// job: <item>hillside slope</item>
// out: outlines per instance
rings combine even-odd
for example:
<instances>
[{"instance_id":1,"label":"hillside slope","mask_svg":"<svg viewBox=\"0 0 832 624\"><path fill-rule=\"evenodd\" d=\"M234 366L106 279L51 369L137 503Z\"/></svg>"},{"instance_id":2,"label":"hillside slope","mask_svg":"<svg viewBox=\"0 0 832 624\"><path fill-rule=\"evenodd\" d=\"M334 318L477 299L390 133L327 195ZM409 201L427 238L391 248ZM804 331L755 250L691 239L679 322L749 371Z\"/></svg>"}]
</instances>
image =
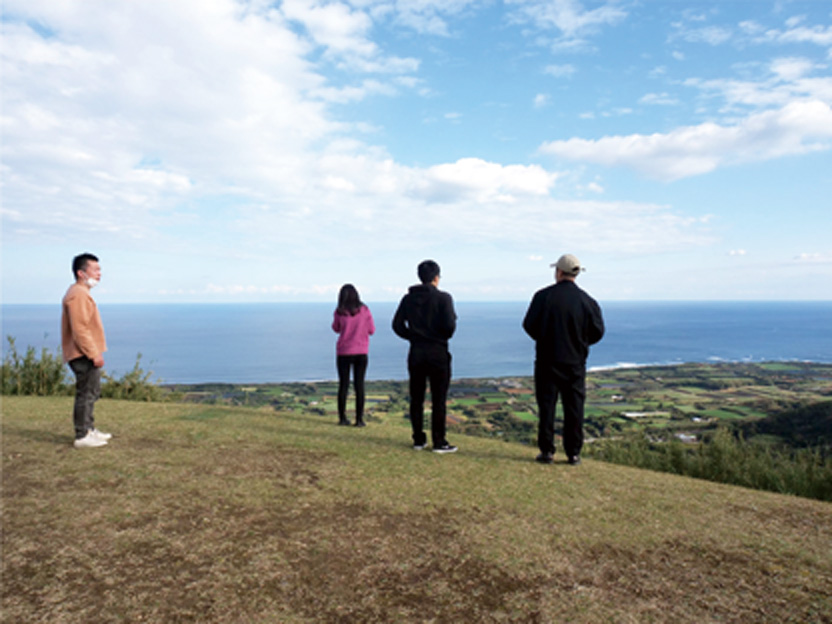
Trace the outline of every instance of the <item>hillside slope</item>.
<instances>
[{"instance_id":1,"label":"hillside slope","mask_svg":"<svg viewBox=\"0 0 832 624\"><path fill-rule=\"evenodd\" d=\"M336 427L332 420L313 415L205 405L99 402L98 425L116 436L106 448L78 451L71 448L71 399L3 398L2 430L3 567L2 620L10 622L832 622L832 504L748 490L590 461L578 466L535 464L535 449L486 439L454 438L461 452L444 456L411 450L406 420L389 418L362 429Z\"/></svg>"}]
</instances>

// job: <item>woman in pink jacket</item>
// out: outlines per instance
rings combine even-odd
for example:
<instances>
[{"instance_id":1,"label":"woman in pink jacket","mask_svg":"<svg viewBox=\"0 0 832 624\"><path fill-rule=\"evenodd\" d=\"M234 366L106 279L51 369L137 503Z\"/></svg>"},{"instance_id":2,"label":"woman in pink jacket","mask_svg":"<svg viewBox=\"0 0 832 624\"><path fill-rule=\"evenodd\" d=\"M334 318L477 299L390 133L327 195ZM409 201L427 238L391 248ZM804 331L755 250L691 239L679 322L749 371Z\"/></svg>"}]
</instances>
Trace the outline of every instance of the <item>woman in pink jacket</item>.
<instances>
[{"instance_id":1,"label":"woman in pink jacket","mask_svg":"<svg viewBox=\"0 0 832 624\"><path fill-rule=\"evenodd\" d=\"M334 313L332 328L339 336L336 347L339 383L338 402L339 425L349 425L346 415L346 406L351 367L353 371L353 375L356 400L356 419L355 426L361 427L365 426L363 415L365 399L364 380L368 364L369 336L375 333L374 320L368 307L362 303L355 287L351 284L346 284L340 289L337 308Z\"/></svg>"}]
</instances>

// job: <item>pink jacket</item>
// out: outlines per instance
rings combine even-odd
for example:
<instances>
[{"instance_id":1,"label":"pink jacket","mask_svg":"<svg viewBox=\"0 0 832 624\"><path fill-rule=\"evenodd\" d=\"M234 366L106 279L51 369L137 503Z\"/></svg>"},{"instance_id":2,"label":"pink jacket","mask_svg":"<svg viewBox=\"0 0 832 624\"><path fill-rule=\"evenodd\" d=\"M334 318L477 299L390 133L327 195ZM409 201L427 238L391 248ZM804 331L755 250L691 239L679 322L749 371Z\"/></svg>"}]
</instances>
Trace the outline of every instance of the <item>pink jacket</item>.
<instances>
[{"instance_id":1,"label":"pink jacket","mask_svg":"<svg viewBox=\"0 0 832 624\"><path fill-rule=\"evenodd\" d=\"M336 355L351 355L368 354L369 348L369 336L375 333L374 319L367 305L363 305L355 316L342 315L335 311L333 320L332 328L339 336L336 347Z\"/></svg>"}]
</instances>

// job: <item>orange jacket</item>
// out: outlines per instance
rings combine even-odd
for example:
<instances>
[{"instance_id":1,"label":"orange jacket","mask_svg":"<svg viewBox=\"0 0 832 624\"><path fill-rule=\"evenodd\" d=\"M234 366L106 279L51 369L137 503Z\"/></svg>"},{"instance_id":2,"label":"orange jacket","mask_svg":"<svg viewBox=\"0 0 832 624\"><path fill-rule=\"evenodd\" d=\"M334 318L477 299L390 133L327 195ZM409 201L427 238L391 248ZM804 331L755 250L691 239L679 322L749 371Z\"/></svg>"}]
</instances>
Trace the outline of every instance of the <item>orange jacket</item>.
<instances>
[{"instance_id":1,"label":"orange jacket","mask_svg":"<svg viewBox=\"0 0 832 624\"><path fill-rule=\"evenodd\" d=\"M83 355L93 360L107 350L106 341L103 327L97 306L87 287L74 283L68 290L62 301L62 312L61 329L63 359L66 363Z\"/></svg>"}]
</instances>

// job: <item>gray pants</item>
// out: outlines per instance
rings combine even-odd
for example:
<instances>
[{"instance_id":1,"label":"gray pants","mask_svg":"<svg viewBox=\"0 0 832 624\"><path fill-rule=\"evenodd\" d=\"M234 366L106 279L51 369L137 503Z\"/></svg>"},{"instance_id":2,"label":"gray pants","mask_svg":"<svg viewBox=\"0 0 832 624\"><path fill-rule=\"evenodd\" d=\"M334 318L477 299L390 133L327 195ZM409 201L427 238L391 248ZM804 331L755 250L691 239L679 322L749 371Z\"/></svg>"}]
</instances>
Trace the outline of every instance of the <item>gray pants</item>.
<instances>
[{"instance_id":1,"label":"gray pants","mask_svg":"<svg viewBox=\"0 0 832 624\"><path fill-rule=\"evenodd\" d=\"M73 416L74 420L75 438L79 439L85 437L89 431L94 428L94 418L93 414L94 404L100 395L101 369L95 367L92 360L83 356L70 361L69 365L76 377L76 391Z\"/></svg>"}]
</instances>

